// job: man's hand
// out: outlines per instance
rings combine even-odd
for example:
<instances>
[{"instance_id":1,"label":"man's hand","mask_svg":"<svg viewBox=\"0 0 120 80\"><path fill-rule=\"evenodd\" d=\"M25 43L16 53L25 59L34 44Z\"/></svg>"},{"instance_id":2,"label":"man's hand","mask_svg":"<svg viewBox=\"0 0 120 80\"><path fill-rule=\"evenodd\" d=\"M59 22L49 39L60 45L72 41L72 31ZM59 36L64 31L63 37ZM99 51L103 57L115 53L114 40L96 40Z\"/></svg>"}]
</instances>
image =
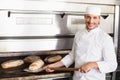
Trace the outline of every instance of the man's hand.
<instances>
[{"instance_id":1,"label":"man's hand","mask_svg":"<svg viewBox=\"0 0 120 80\"><path fill-rule=\"evenodd\" d=\"M92 69L98 69L98 66L96 62L89 62L85 64L80 67L79 71L83 73L87 73L88 72Z\"/></svg>"},{"instance_id":2,"label":"man's hand","mask_svg":"<svg viewBox=\"0 0 120 80\"><path fill-rule=\"evenodd\" d=\"M43 68L47 71L45 72L53 72L55 71L50 68L55 66L53 65L55 64L51 64L46 66Z\"/></svg>"},{"instance_id":3,"label":"man's hand","mask_svg":"<svg viewBox=\"0 0 120 80\"><path fill-rule=\"evenodd\" d=\"M50 68L52 68L61 67L65 65L60 61L59 62L55 62L57 63L50 64L44 67L44 68L46 71L47 72L53 72L55 71Z\"/></svg>"}]
</instances>

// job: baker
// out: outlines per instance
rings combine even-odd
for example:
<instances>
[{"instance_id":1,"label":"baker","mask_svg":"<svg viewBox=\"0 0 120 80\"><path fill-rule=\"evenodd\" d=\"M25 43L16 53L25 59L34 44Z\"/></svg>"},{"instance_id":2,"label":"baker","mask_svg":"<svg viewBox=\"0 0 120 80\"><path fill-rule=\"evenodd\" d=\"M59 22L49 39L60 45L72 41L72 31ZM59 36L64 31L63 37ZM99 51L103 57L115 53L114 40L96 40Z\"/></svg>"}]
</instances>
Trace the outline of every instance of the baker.
<instances>
[{"instance_id":1,"label":"baker","mask_svg":"<svg viewBox=\"0 0 120 80\"><path fill-rule=\"evenodd\" d=\"M45 67L47 72L51 72L55 71L49 68L52 67L61 67L63 66L68 67L72 64L75 63L75 68L79 68L79 70L74 72L73 79L74 80L105 80L105 74L111 72L115 71L117 67L117 62L116 57L115 50L112 37L111 37L105 32L100 28L101 8L94 6L89 6L90 7L87 7L85 15L84 13L84 18L86 26L84 30L78 31L75 36L72 49L70 53L64 57L61 61L48 65ZM106 27L108 26L103 26Z\"/></svg>"}]
</instances>

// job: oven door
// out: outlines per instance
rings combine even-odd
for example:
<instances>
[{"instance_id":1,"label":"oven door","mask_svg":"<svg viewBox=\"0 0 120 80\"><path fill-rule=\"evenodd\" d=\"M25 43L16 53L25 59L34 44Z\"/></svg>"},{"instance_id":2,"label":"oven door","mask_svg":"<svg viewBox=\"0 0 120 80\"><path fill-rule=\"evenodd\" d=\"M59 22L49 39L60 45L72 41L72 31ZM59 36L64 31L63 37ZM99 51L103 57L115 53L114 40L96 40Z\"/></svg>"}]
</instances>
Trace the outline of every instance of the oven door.
<instances>
[{"instance_id":1,"label":"oven door","mask_svg":"<svg viewBox=\"0 0 120 80\"><path fill-rule=\"evenodd\" d=\"M74 36L69 30L67 26L67 15L66 15L62 18L60 14L45 14L32 11L28 12L24 11L20 12L20 11L13 12L5 11L1 11L0 16L1 23L0 24L2 25L0 31L1 36L0 37L0 52L4 52L21 51L29 51L46 50L71 49ZM9 16L6 16L7 15Z\"/></svg>"},{"instance_id":2,"label":"oven door","mask_svg":"<svg viewBox=\"0 0 120 80\"><path fill-rule=\"evenodd\" d=\"M79 30L85 28L84 19L84 17L82 13L76 14L69 14L71 13L66 14L58 13L54 13L50 14L37 11L8 11L2 10L4 11L0 11L0 21L1 21L0 25L2 25L0 30L0 50L1 52L20 51L26 51L43 50L47 50L66 49L70 49L72 48L73 40L75 33ZM113 35L113 21L114 15L109 13L106 19L102 18L100 24L101 22L101 28L102 28L108 33L112 33Z\"/></svg>"}]
</instances>

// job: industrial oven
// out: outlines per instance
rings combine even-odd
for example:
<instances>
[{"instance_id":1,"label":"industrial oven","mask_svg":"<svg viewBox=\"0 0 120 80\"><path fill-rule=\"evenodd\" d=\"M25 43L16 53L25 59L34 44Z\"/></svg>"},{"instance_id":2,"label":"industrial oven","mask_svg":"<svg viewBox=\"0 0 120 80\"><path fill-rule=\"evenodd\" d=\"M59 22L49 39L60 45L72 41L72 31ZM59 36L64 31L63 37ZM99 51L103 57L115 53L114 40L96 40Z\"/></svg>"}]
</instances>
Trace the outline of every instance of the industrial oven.
<instances>
[{"instance_id":1,"label":"industrial oven","mask_svg":"<svg viewBox=\"0 0 120 80\"><path fill-rule=\"evenodd\" d=\"M116 79L114 80L120 80L120 76L119 78L120 74L120 20L118 22L119 27L118 28L118 36L117 34L118 38L118 42L117 55L118 67L118 69L116 71L116 77L115 75ZM120 17L120 6L118 6L118 10L117 8L118 14L119 19ZM117 3L120 5L119 2Z\"/></svg>"},{"instance_id":2,"label":"industrial oven","mask_svg":"<svg viewBox=\"0 0 120 80\"><path fill-rule=\"evenodd\" d=\"M100 6L102 8L101 27L101 28L113 37L115 44L117 43L116 38L116 33L117 35L116 28L117 26L115 21L117 20L116 18L116 14L115 9L116 11L116 6L112 4L106 5L108 4L99 4L95 3L93 4L91 3L89 4L81 2L68 2L54 1L34 0L36 1L30 0L24 0L18 1L13 0L7 3L5 1L7 0L5 0L0 3L0 32L0 63L1 63L8 60L15 59L23 59L28 56L32 55L36 55L41 57L44 60L45 57L51 55L60 55L63 57L68 54L71 50L74 36L77 31L82 29L85 28L84 19L84 15L83 15L87 6L96 5L96 6ZM71 80L73 72L63 71L56 71L53 73L48 73L44 71L39 73L33 73L25 72L24 69L29 66L25 64L25 65L16 68L8 69L2 69L0 66L0 80L52 80ZM112 72L111 74L107 74L107 80L112 80L113 76ZM13 4L14 1L17 4ZM74 66L73 64L72 67Z\"/></svg>"}]
</instances>

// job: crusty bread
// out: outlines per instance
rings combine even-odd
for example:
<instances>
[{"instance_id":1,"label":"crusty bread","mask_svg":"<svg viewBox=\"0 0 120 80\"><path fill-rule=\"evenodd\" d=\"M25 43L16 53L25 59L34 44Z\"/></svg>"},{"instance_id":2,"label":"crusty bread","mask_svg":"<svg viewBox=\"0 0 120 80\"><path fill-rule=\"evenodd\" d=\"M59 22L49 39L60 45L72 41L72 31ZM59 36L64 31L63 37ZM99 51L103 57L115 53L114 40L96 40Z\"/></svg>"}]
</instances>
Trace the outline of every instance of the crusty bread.
<instances>
[{"instance_id":1,"label":"crusty bread","mask_svg":"<svg viewBox=\"0 0 120 80\"><path fill-rule=\"evenodd\" d=\"M55 55L53 56L49 56L44 59L45 62L50 63L56 62L61 60L62 58L63 57L59 55Z\"/></svg>"},{"instance_id":2,"label":"crusty bread","mask_svg":"<svg viewBox=\"0 0 120 80\"><path fill-rule=\"evenodd\" d=\"M12 67L17 67L25 63L24 62L23 60L9 60L7 61L2 63L1 65L3 69L14 68Z\"/></svg>"},{"instance_id":3,"label":"crusty bread","mask_svg":"<svg viewBox=\"0 0 120 80\"><path fill-rule=\"evenodd\" d=\"M34 56L28 56L23 59L25 62L32 63L40 59L40 57L38 56L32 55Z\"/></svg>"},{"instance_id":4,"label":"crusty bread","mask_svg":"<svg viewBox=\"0 0 120 80\"><path fill-rule=\"evenodd\" d=\"M30 64L29 69L30 70L35 71L33 70L37 70L41 68L43 68L41 67L45 64L44 63L42 59L40 59Z\"/></svg>"}]
</instances>

